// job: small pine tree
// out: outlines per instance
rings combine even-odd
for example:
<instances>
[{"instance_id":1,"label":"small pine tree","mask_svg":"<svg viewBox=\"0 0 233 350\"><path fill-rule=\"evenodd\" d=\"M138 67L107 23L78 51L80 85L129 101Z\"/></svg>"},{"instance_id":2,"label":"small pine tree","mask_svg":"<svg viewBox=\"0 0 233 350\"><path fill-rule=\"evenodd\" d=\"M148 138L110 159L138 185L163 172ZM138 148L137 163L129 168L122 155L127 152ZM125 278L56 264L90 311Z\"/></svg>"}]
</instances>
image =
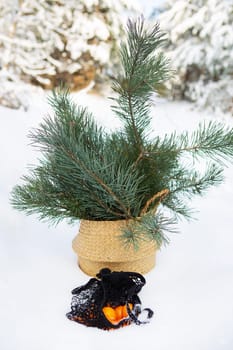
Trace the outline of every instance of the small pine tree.
<instances>
[{"instance_id":1,"label":"small pine tree","mask_svg":"<svg viewBox=\"0 0 233 350\"><path fill-rule=\"evenodd\" d=\"M108 134L102 127L98 126L93 117L86 109L75 105L66 91L55 92L49 101L54 111L54 117L48 116L38 128L31 132L30 137L33 143L43 154L40 164L31 170L30 174L23 177L24 184L14 187L11 200L14 207L29 214L38 213L41 220L46 219L55 223L65 218L73 221L78 219L99 220L129 220L129 224L122 234L123 242L138 246L141 239L155 240L159 246L169 241L165 231L174 230L174 219L166 217L163 208L168 208L174 215L175 219L181 216L190 217L192 212L187 203L195 195L202 195L209 187L221 183L224 162L233 157L233 130L215 122L203 123L189 136L186 131L179 135L173 133L164 137L150 137L150 117L151 99L155 87L169 77L170 72L169 63L160 51L160 47L164 44L166 37L157 24L151 29L146 27L143 18L128 22L127 41L122 43L120 51L121 70L113 81L113 89L115 93L113 100L113 110L122 122L122 128ZM201 158L208 162L204 173L184 165L183 158L188 154L193 158L193 163Z\"/></svg>"}]
</instances>

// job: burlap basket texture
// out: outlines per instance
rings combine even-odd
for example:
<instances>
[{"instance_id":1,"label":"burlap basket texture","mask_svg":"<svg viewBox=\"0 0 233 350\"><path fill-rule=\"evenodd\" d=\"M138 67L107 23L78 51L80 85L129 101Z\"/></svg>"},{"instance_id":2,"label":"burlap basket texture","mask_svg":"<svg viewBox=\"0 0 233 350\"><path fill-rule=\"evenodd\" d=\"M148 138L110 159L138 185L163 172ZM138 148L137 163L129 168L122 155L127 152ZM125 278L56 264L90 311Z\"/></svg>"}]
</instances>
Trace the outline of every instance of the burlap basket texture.
<instances>
[{"instance_id":1,"label":"burlap basket texture","mask_svg":"<svg viewBox=\"0 0 233 350\"><path fill-rule=\"evenodd\" d=\"M105 268L106 267L116 271L134 271L143 274L149 272L155 265L156 244L154 242L142 241L138 250L136 250L132 247L125 247L119 237L122 232L122 228L129 222L125 220L107 221L97 221L81 220L79 231L72 244L74 250L78 256L78 263L82 271L91 276L95 276L101 268Z\"/></svg>"}]
</instances>

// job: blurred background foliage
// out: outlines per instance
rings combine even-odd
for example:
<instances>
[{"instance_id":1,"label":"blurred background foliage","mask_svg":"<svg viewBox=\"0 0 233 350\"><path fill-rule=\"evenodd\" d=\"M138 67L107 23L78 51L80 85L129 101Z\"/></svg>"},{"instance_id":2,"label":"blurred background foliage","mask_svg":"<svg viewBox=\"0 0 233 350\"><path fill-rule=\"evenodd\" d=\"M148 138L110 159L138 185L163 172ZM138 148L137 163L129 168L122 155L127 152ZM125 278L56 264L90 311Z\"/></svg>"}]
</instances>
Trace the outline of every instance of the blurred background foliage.
<instances>
[{"instance_id":1,"label":"blurred background foliage","mask_svg":"<svg viewBox=\"0 0 233 350\"><path fill-rule=\"evenodd\" d=\"M0 6L0 102L6 106L18 108L24 102L21 97L30 89L30 85L39 86L45 89L51 89L65 82L72 90L81 89L96 81L102 76L107 76L107 71L116 64L115 49L120 38L123 34L123 26L126 21L126 17L136 8L130 0L42 0L2 0Z\"/></svg>"},{"instance_id":2,"label":"blurred background foliage","mask_svg":"<svg viewBox=\"0 0 233 350\"><path fill-rule=\"evenodd\" d=\"M115 53L125 26L127 17L142 13L153 23L159 20L162 30L166 31L168 40L165 48L166 54L170 58L174 73L173 78L165 85L159 87L159 93L163 96L174 99L184 99L194 102L199 108L208 108L216 113L233 113L233 0L150 0L146 1L138 0L138 4L131 0L3 0L0 4L0 103L9 107L18 108L22 106L27 108L28 102L27 96L35 89L52 89L62 82L67 84L71 90L78 90L90 86L100 88L117 69L118 59Z\"/></svg>"}]
</instances>

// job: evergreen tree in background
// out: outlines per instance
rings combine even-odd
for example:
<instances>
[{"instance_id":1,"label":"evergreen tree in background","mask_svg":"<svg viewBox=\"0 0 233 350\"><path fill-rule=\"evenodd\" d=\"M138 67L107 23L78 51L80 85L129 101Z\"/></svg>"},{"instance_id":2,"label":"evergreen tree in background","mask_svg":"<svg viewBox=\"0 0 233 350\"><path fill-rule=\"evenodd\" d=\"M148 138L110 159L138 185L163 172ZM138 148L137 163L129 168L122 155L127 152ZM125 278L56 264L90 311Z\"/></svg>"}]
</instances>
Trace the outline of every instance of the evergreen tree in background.
<instances>
[{"instance_id":1,"label":"evergreen tree in background","mask_svg":"<svg viewBox=\"0 0 233 350\"><path fill-rule=\"evenodd\" d=\"M46 219L56 223L65 218L74 221L78 219L99 220L113 220L128 219L129 224L122 234L122 238L125 243L139 246L141 239L156 240L158 245L168 242L166 231L173 231L175 220L181 216L189 218L193 212L187 204L194 195L202 195L209 187L221 183L224 164L233 157L233 130L215 122L203 123L199 125L198 129L189 135L185 132L179 135L175 133L162 137L150 135L151 115L150 117L151 99L155 87L164 82L170 75L169 63L159 49L165 43L166 37L157 24L152 28L147 28L143 19L128 20L127 41L122 43L120 51L121 71L113 80L113 109L116 115L122 122L122 128L111 133L107 132L97 124L87 109L74 104L66 90L55 92L49 101L54 111L54 116L46 117L39 127L31 132L30 137L33 143L43 154L39 165L30 170L30 174L23 177L23 184L14 188L11 200L14 207L29 214L38 213L41 220ZM205 161L206 169L201 174L194 166L201 159ZM188 154L194 165L190 168L183 160ZM167 217L165 212L170 212L174 214Z\"/></svg>"},{"instance_id":2,"label":"evergreen tree in background","mask_svg":"<svg viewBox=\"0 0 233 350\"><path fill-rule=\"evenodd\" d=\"M31 93L32 85L41 86L46 89L51 89L59 85L61 81L69 85L70 89L81 89L98 80L104 70L109 70L116 61L115 53L119 40L123 33L124 13L134 9L131 0L68 0L53 1L49 0L0 0L0 103L9 107L18 108L22 105L27 106L26 96Z\"/></svg>"},{"instance_id":3,"label":"evergreen tree in background","mask_svg":"<svg viewBox=\"0 0 233 350\"><path fill-rule=\"evenodd\" d=\"M166 0L166 9L159 17L160 24L168 33L169 41L166 50L173 63L173 67L177 70L177 75L172 84L175 97L181 97L193 101L200 107L208 108L217 112L233 114L233 51L233 37L232 33L233 23L233 2L226 0Z\"/></svg>"}]
</instances>

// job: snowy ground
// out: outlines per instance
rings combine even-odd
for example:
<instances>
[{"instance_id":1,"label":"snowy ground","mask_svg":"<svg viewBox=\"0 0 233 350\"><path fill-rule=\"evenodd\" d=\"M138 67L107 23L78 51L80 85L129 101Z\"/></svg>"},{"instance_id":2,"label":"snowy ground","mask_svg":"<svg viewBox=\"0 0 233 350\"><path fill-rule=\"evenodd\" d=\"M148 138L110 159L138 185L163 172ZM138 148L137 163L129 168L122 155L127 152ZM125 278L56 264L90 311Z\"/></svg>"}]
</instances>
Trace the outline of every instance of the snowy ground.
<instances>
[{"instance_id":1,"label":"snowy ground","mask_svg":"<svg viewBox=\"0 0 233 350\"><path fill-rule=\"evenodd\" d=\"M34 216L28 217L11 209L9 202L9 193L14 185L19 181L19 177L26 172L26 165L34 162L38 155L33 152L26 136L31 127L37 126L43 115L47 113L48 107L45 102L35 98L28 112L10 110L0 106L1 123L0 138L1 170L0 175L0 206L1 210L0 233L0 350L54 350L88 349L103 350L136 349L147 348L161 350L232 350L233 346L232 326L233 322L233 213L232 209L233 191L233 165L225 171L226 179L224 184L212 190L203 198L197 198L192 205L199 210L196 221L179 223L180 233L171 237L171 244L158 253L156 268L146 275L147 283L140 295L144 306L152 308L155 312L155 316L149 325L139 326L133 325L116 331L106 332L96 329L87 328L66 319L65 314L69 311L71 298L70 292L73 288L86 282L89 278L80 271L76 263L76 258L71 248L71 242L78 228L64 223L54 228L39 222ZM157 99L153 113L154 117L153 122L154 129L161 133L173 130L193 129L206 114L192 111L190 105L183 103L173 103ZM107 127L117 127L118 123L113 118L109 110L110 102L94 95L82 93L75 96L79 103L88 105L100 122ZM232 125L233 121L225 118L224 122Z\"/></svg>"}]
</instances>

